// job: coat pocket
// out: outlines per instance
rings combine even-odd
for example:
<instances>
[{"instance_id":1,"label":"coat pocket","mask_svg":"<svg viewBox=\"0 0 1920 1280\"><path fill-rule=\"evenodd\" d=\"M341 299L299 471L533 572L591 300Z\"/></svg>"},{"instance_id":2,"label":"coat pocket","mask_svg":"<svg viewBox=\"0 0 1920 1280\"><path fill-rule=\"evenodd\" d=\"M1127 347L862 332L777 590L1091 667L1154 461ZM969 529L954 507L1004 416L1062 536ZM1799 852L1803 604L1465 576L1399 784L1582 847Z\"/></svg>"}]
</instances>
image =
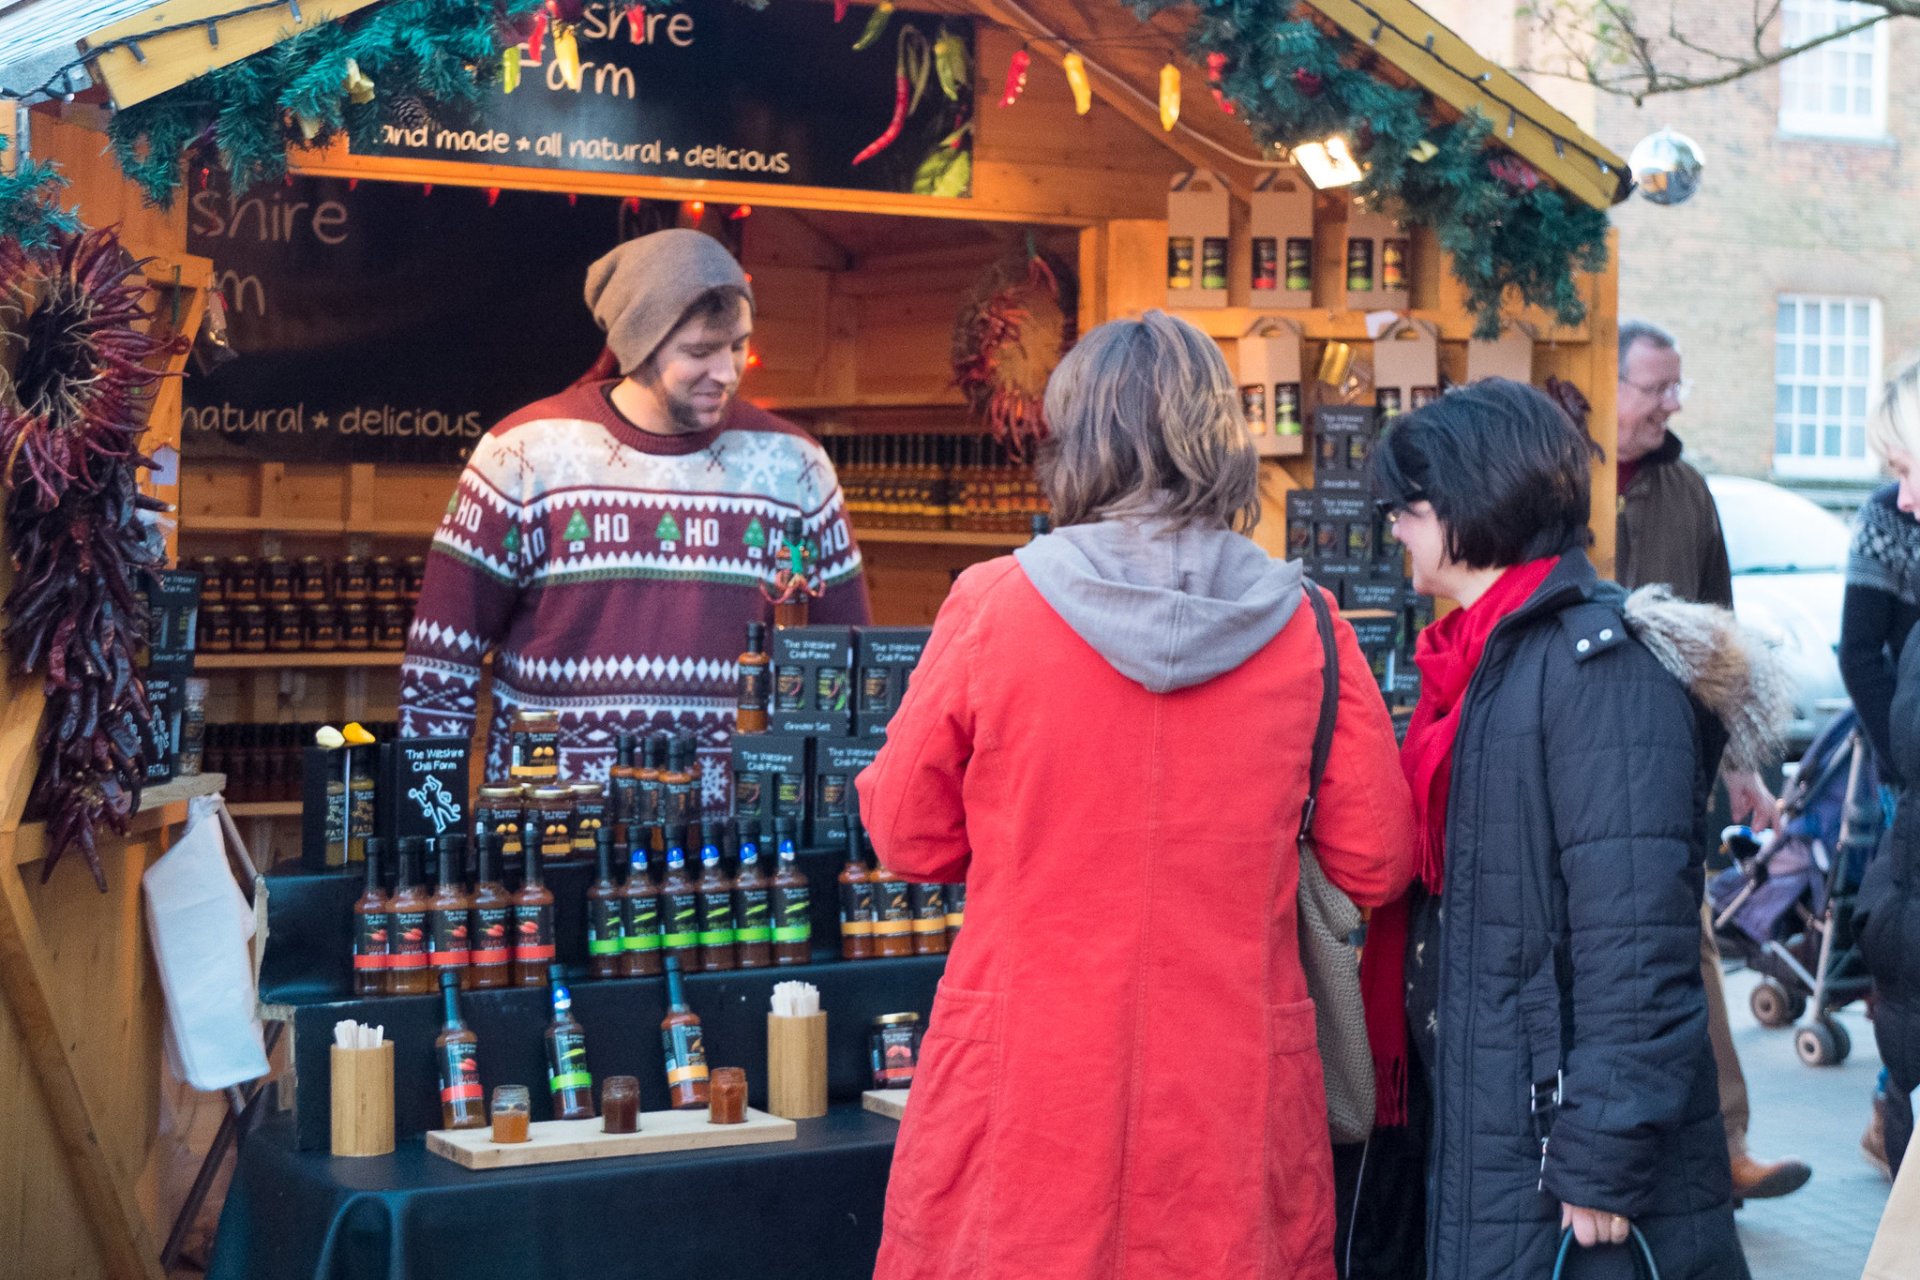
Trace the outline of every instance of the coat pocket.
<instances>
[{"instance_id":1,"label":"coat pocket","mask_svg":"<svg viewBox=\"0 0 1920 1280\"><path fill-rule=\"evenodd\" d=\"M950 1259L972 1256L985 1242L991 1182L990 1167L1000 1086L1000 1032L1004 996L959 988L940 982L913 1084L912 1097L897 1139L885 1210L885 1230Z\"/></svg>"},{"instance_id":2,"label":"coat pocket","mask_svg":"<svg viewBox=\"0 0 1920 1280\"><path fill-rule=\"evenodd\" d=\"M1265 1135L1266 1275L1272 1278L1329 1274L1334 1224L1331 1152L1322 1064L1318 1052L1314 1002L1309 999L1266 1007L1269 1079Z\"/></svg>"}]
</instances>

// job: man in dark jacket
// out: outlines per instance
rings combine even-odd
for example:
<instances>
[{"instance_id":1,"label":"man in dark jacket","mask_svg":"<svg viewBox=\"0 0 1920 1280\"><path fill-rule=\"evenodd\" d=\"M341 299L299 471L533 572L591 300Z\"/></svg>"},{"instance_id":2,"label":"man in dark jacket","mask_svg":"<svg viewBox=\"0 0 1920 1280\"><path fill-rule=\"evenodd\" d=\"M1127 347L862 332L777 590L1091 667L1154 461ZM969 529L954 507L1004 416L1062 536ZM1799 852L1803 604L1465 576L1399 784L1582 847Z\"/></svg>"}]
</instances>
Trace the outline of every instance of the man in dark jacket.
<instances>
[{"instance_id":1,"label":"man in dark jacket","mask_svg":"<svg viewBox=\"0 0 1920 1280\"><path fill-rule=\"evenodd\" d=\"M1874 1024L1878 1048L1887 1071L1884 1147L1890 1174L1897 1174L1914 1132L1913 1092L1920 1084L1920 794L1910 787L1900 795L1893 825L1864 878L1858 900L1862 950L1875 984ZM1920 645L1908 640L1901 655L1890 723L1890 761L1908 777L1920 776Z\"/></svg>"},{"instance_id":2,"label":"man in dark jacket","mask_svg":"<svg viewBox=\"0 0 1920 1280\"><path fill-rule=\"evenodd\" d=\"M1717 512L1703 475L1683 459L1681 439L1667 428L1692 386L1682 375L1682 358L1673 335L1645 321L1626 320L1618 330L1618 506L1615 579L1630 590L1649 584L1666 584L1679 599L1733 609L1733 595L1729 560ZM1785 1195L1806 1184L1811 1170L1800 1160L1760 1161L1748 1154L1746 1137L1750 1115L1746 1083L1731 1036L1722 975L1710 917L1703 915L1702 966L1736 1201ZM1722 777L1735 821L1771 823L1775 802L1756 772L1728 772Z\"/></svg>"}]
</instances>

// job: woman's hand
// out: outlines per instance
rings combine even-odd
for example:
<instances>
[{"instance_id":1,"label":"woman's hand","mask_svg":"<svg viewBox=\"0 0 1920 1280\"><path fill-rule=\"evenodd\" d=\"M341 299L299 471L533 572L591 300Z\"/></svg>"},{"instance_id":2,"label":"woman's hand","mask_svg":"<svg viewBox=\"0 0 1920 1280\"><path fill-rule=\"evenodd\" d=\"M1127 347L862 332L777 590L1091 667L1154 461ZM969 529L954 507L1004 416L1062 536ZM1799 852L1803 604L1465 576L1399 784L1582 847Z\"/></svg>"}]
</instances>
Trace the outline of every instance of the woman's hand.
<instances>
[{"instance_id":1,"label":"woman's hand","mask_svg":"<svg viewBox=\"0 0 1920 1280\"><path fill-rule=\"evenodd\" d=\"M1577 1241L1583 1248L1600 1244L1624 1244L1629 1238L1629 1222L1626 1217L1600 1210L1579 1207L1562 1202L1562 1228L1572 1227Z\"/></svg>"}]
</instances>

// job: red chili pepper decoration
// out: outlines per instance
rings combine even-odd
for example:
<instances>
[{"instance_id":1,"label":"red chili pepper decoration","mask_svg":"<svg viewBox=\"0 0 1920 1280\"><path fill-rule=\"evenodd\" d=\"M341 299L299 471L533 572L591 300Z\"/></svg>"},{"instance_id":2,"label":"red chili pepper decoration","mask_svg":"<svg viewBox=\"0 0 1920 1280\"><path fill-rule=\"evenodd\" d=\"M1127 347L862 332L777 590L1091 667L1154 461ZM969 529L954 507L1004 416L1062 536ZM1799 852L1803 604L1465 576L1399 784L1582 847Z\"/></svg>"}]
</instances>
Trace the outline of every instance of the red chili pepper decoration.
<instances>
[{"instance_id":1,"label":"red chili pepper decoration","mask_svg":"<svg viewBox=\"0 0 1920 1280\"><path fill-rule=\"evenodd\" d=\"M878 137L854 157L851 163L856 166L878 154L895 141L902 131L907 113L911 88L910 79L903 62L896 70L896 100L892 120Z\"/></svg>"},{"instance_id":2,"label":"red chili pepper decoration","mask_svg":"<svg viewBox=\"0 0 1920 1280\"><path fill-rule=\"evenodd\" d=\"M1016 102L1026 87L1031 59L1028 51L1023 48L1012 55L1008 66L1002 99L999 104L1002 107L1011 107Z\"/></svg>"},{"instance_id":3,"label":"red chili pepper decoration","mask_svg":"<svg viewBox=\"0 0 1920 1280\"><path fill-rule=\"evenodd\" d=\"M845 19L849 6L849 0L834 0L834 23L839 23Z\"/></svg>"},{"instance_id":4,"label":"red chili pepper decoration","mask_svg":"<svg viewBox=\"0 0 1920 1280\"><path fill-rule=\"evenodd\" d=\"M525 42L529 52L526 62L537 65L543 61L543 48L550 19L547 10L543 8L534 12L530 33Z\"/></svg>"},{"instance_id":5,"label":"red chili pepper decoration","mask_svg":"<svg viewBox=\"0 0 1920 1280\"><path fill-rule=\"evenodd\" d=\"M1220 108L1227 116L1236 114L1235 106L1224 96L1222 87L1223 77L1228 64L1227 54L1215 51L1206 55L1207 78L1212 95Z\"/></svg>"}]
</instances>

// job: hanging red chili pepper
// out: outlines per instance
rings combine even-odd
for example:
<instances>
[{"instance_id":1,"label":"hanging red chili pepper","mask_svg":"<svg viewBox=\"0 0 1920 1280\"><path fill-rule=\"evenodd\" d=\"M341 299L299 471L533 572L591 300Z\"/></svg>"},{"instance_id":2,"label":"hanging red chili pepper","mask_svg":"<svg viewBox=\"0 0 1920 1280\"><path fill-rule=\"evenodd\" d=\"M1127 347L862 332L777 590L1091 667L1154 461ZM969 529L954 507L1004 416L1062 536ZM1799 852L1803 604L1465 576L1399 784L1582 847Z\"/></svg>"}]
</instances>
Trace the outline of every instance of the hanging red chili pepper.
<instances>
[{"instance_id":1,"label":"hanging red chili pepper","mask_svg":"<svg viewBox=\"0 0 1920 1280\"><path fill-rule=\"evenodd\" d=\"M842 21L846 15L849 7L849 0L834 0L834 21L836 24Z\"/></svg>"},{"instance_id":2,"label":"hanging red chili pepper","mask_svg":"<svg viewBox=\"0 0 1920 1280\"><path fill-rule=\"evenodd\" d=\"M878 137L854 157L851 163L856 166L877 155L896 140L902 131L907 114L911 88L910 79L903 62L896 70L896 101L891 121Z\"/></svg>"},{"instance_id":3,"label":"hanging red chili pepper","mask_svg":"<svg viewBox=\"0 0 1920 1280\"><path fill-rule=\"evenodd\" d=\"M876 139L854 157L851 164L858 165L873 157L897 140L909 115L917 108L932 72L934 57L930 44L918 28L908 25L901 30L897 45L896 66L896 100L893 115L888 125Z\"/></svg>"},{"instance_id":4,"label":"hanging red chili pepper","mask_svg":"<svg viewBox=\"0 0 1920 1280\"><path fill-rule=\"evenodd\" d=\"M526 62L538 65L543 61L543 48L550 19L546 9L542 8L534 12L530 33L525 42L529 52Z\"/></svg>"},{"instance_id":5,"label":"hanging red chili pepper","mask_svg":"<svg viewBox=\"0 0 1920 1280\"><path fill-rule=\"evenodd\" d=\"M1003 94L999 106L1010 107L1016 102L1026 87L1030 62L1030 54L1023 48L1013 54L1008 65Z\"/></svg>"}]
</instances>

